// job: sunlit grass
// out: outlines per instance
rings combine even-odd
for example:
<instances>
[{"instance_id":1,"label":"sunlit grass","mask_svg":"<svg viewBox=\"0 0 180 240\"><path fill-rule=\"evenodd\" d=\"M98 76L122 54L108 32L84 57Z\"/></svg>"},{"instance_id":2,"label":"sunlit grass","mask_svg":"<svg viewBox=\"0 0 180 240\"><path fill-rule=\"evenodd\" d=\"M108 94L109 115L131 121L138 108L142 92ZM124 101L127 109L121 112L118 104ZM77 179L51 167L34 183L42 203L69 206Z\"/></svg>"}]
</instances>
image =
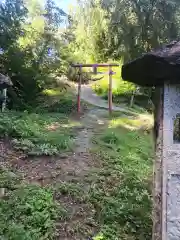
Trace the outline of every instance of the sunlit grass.
<instances>
[{"instance_id":1,"label":"sunlit grass","mask_svg":"<svg viewBox=\"0 0 180 240\"><path fill-rule=\"evenodd\" d=\"M125 116L121 116L113 117L109 122L109 128L104 129L99 135L95 136L93 140L94 144L94 148L93 152L97 155L97 159L101 159L102 163L101 168L97 173L98 177L96 182L93 183L91 195L91 200L94 204L97 212L96 214L99 225L99 234L93 239L110 240L120 239L123 240L151 240L151 234L152 223L151 218L151 186L153 150L153 144L151 131L142 130L140 129L147 118L148 128L151 128L151 116L139 115L139 118L129 118Z\"/></svg>"},{"instance_id":2,"label":"sunlit grass","mask_svg":"<svg viewBox=\"0 0 180 240\"><path fill-rule=\"evenodd\" d=\"M113 70L116 74L115 73L112 77L112 90L114 95L122 95L130 93L135 89L135 85L131 83L123 81L121 75L121 66L119 67L114 67ZM109 78L108 74L103 75L102 73L102 75L98 75L103 77L103 79L99 80L92 84L92 87L96 93L103 96L107 95L108 90L109 86ZM104 68L98 68L98 71L101 72L108 72L108 70ZM97 77L96 75L95 77Z\"/></svg>"},{"instance_id":3,"label":"sunlit grass","mask_svg":"<svg viewBox=\"0 0 180 240\"><path fill-rule=\"evenodd\" d=\"M60 89L46 89L42 92L46 95L51 96L57 96L61 94Z\"/></svg>"},{"instance_id":4,"label":"sunlit grass","mask_svg":"<svg viewBox=\"0 0 180 240\"><path fill-rule=\"evenodd\" d=\"M97 236L92 239L95 240L106 240L108 239L104 237L103 234L98 234Z\"/></svg>"},{"instance_id":5,"label":"sunlit grass","mask_svg":"<svg viewBox=\"0 0 180 240\"><path fill-rule=\"evenodd\" d=\"M119 118L115 118L111 120L109 124L109 128L120 127L125 127L125 128L133 130L138 129L143 129L141 128L147 129L151 129L153 126L153 116L149 114L140 114L136 117L132 118L123 117Z\"/></svg>"},{"instance_id":6,"label":"sunlit grass","mask_svg":"<svg viewBox=\"0 0 180 240\"><path fill-rule=\"evenodd\" d=\"M1 136L7 136L12 139L13 146L17 149L25 152L29 155L56 155L64 151L70 150L72 145L74 134L73 128L80 125L78 122L72 121L65 115L60 113L34 113L10 112L2 115L0 121L0 132Z\"/></svg>"}]
</instances>

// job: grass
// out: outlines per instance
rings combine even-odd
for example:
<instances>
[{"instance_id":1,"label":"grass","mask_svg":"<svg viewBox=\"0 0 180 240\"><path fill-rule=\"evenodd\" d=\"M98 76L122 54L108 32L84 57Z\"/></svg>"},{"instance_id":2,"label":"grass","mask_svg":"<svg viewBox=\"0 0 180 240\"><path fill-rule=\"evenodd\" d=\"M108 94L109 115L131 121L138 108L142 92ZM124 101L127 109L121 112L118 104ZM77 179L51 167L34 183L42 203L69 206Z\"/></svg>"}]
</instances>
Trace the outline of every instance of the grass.
<instances>
[{"instance_id":1,"label":"grass","mask_svg":"<svg viewBox=\"0 0 180 240\"><path fill-rule=\"evenodd\" d=\"M76 123L69 120L67 116L57 113L53 113L49 114L45 113L37 114L38 113L16 112L10 112L1 114L0 123L0 133L1 137L6 136L12 138L12 142L14 147L19 150L23 150L25 152L29 155L53 155L58 154L64 151L70 150L74 134L72 130Z\"/></svg>"},{"instance_id":2,"label":"grass","mask_svg":"<svg viewBox=\"0 0 180 240\"><path fill-rule=\"evenodd\" d=\"M112 84L113 90L113 100L118 103L120 100L120 96L121 98L121 102L123 97L126 102L127 96L129 99L129 97L134 89L135 91L135 85L131 83L123 81L121 77L121 69L120 67L118 68L113 68L113 71L117 73L116 74L112 76L113 82L113 86ZM99 95L106 99L108 98L109 76L107 74L105 75L100 75L104 78L100 80L95 82L92 86L95 92ZM98 71L101 72L107 72L107 69L103 68L98 68Z\"/></svg>"},{"instance_id":3,"label":"grass","mask_svg":"<svg viewBox=\"0 0 180 240\"><path fill-rule=\"evenodd\" d=\"M62 113L68 115L77 110L77 102L75 94L73 93L71 89L67 88L66 90L63 90L59 87L56 88L55 89L53 88L45 89L41 98L40 99L40 103L38 107L36 109L37 112L42 112L40 111L47 112L47 113L50 112Z\"/></svg>"},{"instance_id":4,"label":"grass","mask_svg":"<svg viewBox=\"0 0 180 240\"><path fill-rule=\"evenodd\" d=\"M130 105L131 98L132 94L136 89L136 85L132 83L123 80L121 76L121 63L119 68L113 68L113 71L117 73L116 74L112 76L112 86L113 102L117 104L125 104ZM100 76L104 77L100 80L95 81L92 85L93 90L100 96L107 100L108 98L109 81L109 77L106 73L106 75L100 75ZM152 112L152 104L149 100L149 89L148 91L144 89L143 91L141 88L141 91L136 93L134 100L134 107L139 106L140 106ZM107 72L107 69L101 68L100 67L98 71L103 72ZM95 78L98 76L94 76Z\"/></svg>"},{"instance_id":5,"label":"grass","mask_svg":"<svg viewBox=\"0 0 180 240\"><path fill-rule=\"evenodd\" d=\"M75 108L76 100L73 93L69 89L63 90L57 87L56 89L52 88L44 90L40 98L36 108L30 111L18 112L13 111L4 113L1 114L0 125L0 133L1 137L7 136L12 139L12 143L15 149L22 150L29 155L56 155L64 151L70 150L72 146L72 141L74 137L74 133L73 129L79 124L77 122L70 120L69 116Z\"/></svg>"},{"instance_id":6,"label":"grass","mask_svg":"<svg viewBox=\"0 0 180 240\"><path fill-rule=\"evenodd\" d=\"M30 184L27 183L27 179L23 179L12 165L7 169L2 166L0 168L0 213L1 217L0 222L0 239L25 240L40 240L38 239L48 240L55 239L57 236L56 226L57 222L66 220L68 213L66 209L56 198L56 191L50 186L42 186ZM57 155L63 152L71 150L73 141L75 134L74 128L80 125L78 122L74 121L69 118L69 114L72 110L73 103L74 101L72 95L67 94L65 99L63 92L50 90L44 93L41 106L30 112L26 111L22 112L13 111L1 113L0 124L0 135L2 139L7 138L10 140L14 149L23 151L28 155Z\"/></svg>"},{"instance_id":7,"label":"grass","mask_svg":"<svg viewBox=\"0 0 180 240\"><path fill-rule=\"evenodd\" d=\"M12 184L8 187L9 183L8 176L3 186L10 189L10 193L6 196L6 200L1 201L1 213L2 217L1 228L1 235L13 240L20 239L34 240L41 239L41 235L46 236L42 239L54 239L56 221L71 227L68 231L74 238L81 236L95 240L151 240L151 234L152 223L151 214L151 187L153 146L151 133L152 121L150 115L139 115L139 118L132 118L116 113L113 117L109 118L109 125L105 127L93 139L93 146L92 153L99 167L94 168L81 179L73 179L69 182L55 182L55 186L42 188L38 186L28 185L19 187L19 182L15 182L13 189ZM10 173L10 179L14 180L14 175ZM65 200L65 205L60 202ZM8 221L8 225L2 224ZM13 213L13 223L11 219ZM17 213L14 209L18 209Z\"/></svg>"},{"instance_id":8,"label":"grass","mask_svg":"<svg viewBox=\"0 0 180 240\"><path fill-rule=\"evenodd\" d=\"M56 192L57 192L64 195L68 195L72 197L77 200L82 201L83 198L81 197L83 196L85 197L86 195L84 191L83 190L83 185L79 183L67 182L63 182L55 184L55 188Z\"/></svg>"},{"instance_id":9,"label":"grass","mask_svg":"<svg viewBox=\"0 0 180 240\"><path fill-rule=\"evenodd\" d=\"M151 240L151 228L152 224L151 215L151 190L150 181L151 183L152 159L153 147L151 135L145 131L139 130L133 127L141 124L125 118L117 117L111 121L110 120L109 128L103 132L100 136L96 136L94 139L95 146L94 151L97 159L101 159L102 163L101 169L96 173L98 177L94 183L90 193L90 201L93 203L96 210L96 219L99 224L99 233L93 240L113 240L117 239L126 240ZM132 126L134 130L131 130L124 125L125 122Z\"/></svg>"},{"instance_id":10,"label":"grass","mask_svg":"<svg viewBox=\"0 0 180 240\"><path fill-rule=\"evenodd\" d=\"M75 135L73 129L80 124L76 122L71 120L70 120L69 116L75 108L76 100L74 95L70 89L64 90L59 87L44 90L40 98L36 108L30 111L19 112L15 111L7 112L1 114L0 125L0 136L3 137L5 136L10 138L12 141L13 147L18 150L22 150L29 155L57 155L64 151L68 151L71 149L74 136Z\"/></svg>"},{"instance_id":11,"label":"grass","mask_svg":"<svg viewBox=\"0 0 180 240\"><path fill-rule=\"evenodd\" d=\"M128 117L119 115L117 114L109 119L109 125L102 131L93 138L93 146L92 153L99 166L93 169L82 179L75 179L70 182L60 182L51 187L42 187L35 185L23 185L19 179L14 173L3 172L0 179L1 187L5 187L8 192L0 202L1 219L0 222L0 236L10 239L17 240L55 239L55 229L57 221L62 225L65 223L72 228L68 230L74 238L84 235L84 239L103 240L150 240L152 223L151 216L151 177L153 152L151 132L152 121L149 116L140 115L137 119L129 119ZM66 202L61 203L62 200Z\"/></svg>"},{"instance_id":12,"label":"grass","mask_svg":"<svg viewBox=\"0 0 180 240\"><path fill-rule=\"evenodd\" d=\"M145 113L147 114L138 114L138 116L133 118L121 117L114 118L110 121L109 128L124 127L127 129L132 130L144 130L150 131L153 126L153 117L149 114ZM117 114L116 116L118 116Z\"/></svg>"}]
</instances>

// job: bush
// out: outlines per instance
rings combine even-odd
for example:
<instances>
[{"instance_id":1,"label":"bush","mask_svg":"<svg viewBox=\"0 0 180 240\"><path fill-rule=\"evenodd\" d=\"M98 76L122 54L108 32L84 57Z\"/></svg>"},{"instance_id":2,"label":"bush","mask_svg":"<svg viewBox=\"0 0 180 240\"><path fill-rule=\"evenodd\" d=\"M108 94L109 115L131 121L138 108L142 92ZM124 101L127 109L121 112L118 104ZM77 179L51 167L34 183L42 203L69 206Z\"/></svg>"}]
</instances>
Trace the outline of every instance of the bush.
<instances>
[{"instance_id":1,"label":"bush","mask_svg":"<svg viewBox=\"0 0 180 240\"><path fill-rule=\"evenodd\" d=\"M17 186L21 183L22 177L13 172L3 168L2 166L0 169L0 188L14 189L18 187Z\"/></svg>"}]
</instances>

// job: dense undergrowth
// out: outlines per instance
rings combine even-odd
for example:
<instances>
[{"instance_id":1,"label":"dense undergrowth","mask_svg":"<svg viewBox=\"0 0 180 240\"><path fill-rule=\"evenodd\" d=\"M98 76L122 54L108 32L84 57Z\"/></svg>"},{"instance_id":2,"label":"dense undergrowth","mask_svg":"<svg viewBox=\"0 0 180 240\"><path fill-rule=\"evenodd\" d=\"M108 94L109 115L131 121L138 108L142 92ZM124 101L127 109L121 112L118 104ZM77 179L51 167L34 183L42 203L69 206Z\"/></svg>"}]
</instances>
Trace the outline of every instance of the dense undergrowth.
<instances>
[{"instance_id":1,"label":"dense undergrowth","mask_svg":"<svg viewBox=\"0 0 180 240\"><path fill-rule=\"evenodd\" d=\"M54 194L51 188L45 187L43 188L37 185L23 184L21 177L16 174L5 169L0 171L0 187L5 187L6 194L0 201L0 212L1 216L0 221L0 239L25 240L54 239L56 231L55 230L55 224L58 219L66 217L66 211L54 198Z\"/></svg>"},{"instance_id":2,"label":"dense undergrowth","mask_svg":"<svg viewBox=\"0 0 180 240\"><path fill-rule=\"evenodd\" d=\"M1 217L0 222L0 239L25 240L54 239L56 236L56 222L63 218L66 218L66 209L54 198L55 194L54 189L48 186L44 187L37 185L29 184L23 181L23 177L14 169L5 168L0 165L0 213ZM14 149L19 151L20 150L29 155L35 155L39 156L44 155L58 155L71 149L74 136L74 127L76 127L77 123L69 118L69 114L73 111L74 102L73 95L68 95L64 98L64 94L58 90L55 95L54 93L44 95L40 105L39 105L34 109L29 108L29 111L8 111L1 113L0 124L0 135L2 140L5 138L11 142Z\"/></svg>"},{"instance_id":3,"label":"dense undergrowth","mask_svg":"<svg viewBox=\"0 0 180 240\"><path fill-rule=\"evenodd\" d=\"M10 139L12 144L14 148L18 150L22 150L29 155L55 155L59 154L63 151L71 150L72 141L74 136L73 127L75 127L77 123L73 121L68 118L69 114L72 113L75 108L76 104L75 99L73 94L63 92L58 89L49 89L44 92L38 103L36 108L32 109L30 108L25 111L8 111L1 114L0 123L0 134L1 138L6 137Z\"/></svg>"},{"instance_id":4,"label":"dense undergrowth","mask_svg":"<svg viewBox=\"0 0 180 240\"><path fill-rule=\"evenodd\" d=\"M6 136L12 139L12 143L14 147L18 150L22 150L29 155L53 155L58 154L62 151L69 150L71 145L71 143L73 136L72 127L67 117L62 114L54 113L48 114L44 113L38 114L39 113L15 112L8 112L10 113L5 113L1 115L0 122L0 133L1 137Z\"/></svg>"},{"instance_id":5,"label":"dense undergrowth","mask_svg":"<svg viewBox=\"0 0 180 240\"><path fill-rule=\"evenodd\" d=\"M95 137L94 142L96 146L94 149L97 159L101 159L102 163L101 170L97 172L98 178L93 184L90 194L90 201L94 204L96 211L96 218L99 224L100 234L94 239L109 240L124 240L151 240L151 229L152 225L151 214L151 178L153 150L152 137L146 125L145 130L136 130L143 124L124 118L115 118L110 124L109 128L101 135ZM128 129L128 126L135 128L132 130Z\"/></svg>"},{"instance_id":6,"label":"dense undergrowth","mask_svg":"<svg viewBox=\"0 0 180 240\"><path fill-rule=\"evenodd\" d=\"M75 101L73 94L68 94L64 93L58 89L57 91L50 90L43 93L43 97L34 109L29 108L27 111L8 111L1 113L0 124L0 134L1 140L7 139L11 142L14 149L18 151L20 150L29 155L35 155L39 156L44 155L58 155L66 151L71 150L72 145L75 134L74 127L79 124L69 118L69 114L73 112L73 108ZM55 191L50 186L42 187L38 185L29 184L23 181L23 176L18 173L15 169L4 168L2 164L0 167L0 212L1 217L0 222L0 239L25 240L54 239L56 236L56 223L61 219L66 217L66 210L55 198Z\"/></svg>"}]
</instances>

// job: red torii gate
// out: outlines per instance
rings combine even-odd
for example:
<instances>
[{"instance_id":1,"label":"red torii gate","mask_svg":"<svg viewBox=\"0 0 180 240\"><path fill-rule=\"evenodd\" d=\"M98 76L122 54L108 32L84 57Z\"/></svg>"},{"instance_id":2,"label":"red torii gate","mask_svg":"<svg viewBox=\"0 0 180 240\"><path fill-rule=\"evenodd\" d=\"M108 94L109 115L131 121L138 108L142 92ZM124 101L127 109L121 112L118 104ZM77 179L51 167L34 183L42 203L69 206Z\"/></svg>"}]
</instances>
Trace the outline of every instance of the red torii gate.
<instances>
[{"instance_id":1,"label":"red torii gate","mask_svg":"<svg viewBox=\"0 0 180 240\"><path fill-rule=\"evenodd\" d=\"M93 74L108 74L109 76L109 91L108 95L109 111L110 115L112 112L112 75L113 75L116 73L112 71L112 67L119 67L119 64L112 63L114 64L72 64L71 66L75 68L79 68L79 75L78 90L77 105L77 109L78 113L80 113L81 107L81 93L82 75L82 68L85 67L89 67L93 68ZM105 73L99 72L97 72L97 68L99 67L105 67L109 69L109 71Z\"/></svg>"}]
</instances>

